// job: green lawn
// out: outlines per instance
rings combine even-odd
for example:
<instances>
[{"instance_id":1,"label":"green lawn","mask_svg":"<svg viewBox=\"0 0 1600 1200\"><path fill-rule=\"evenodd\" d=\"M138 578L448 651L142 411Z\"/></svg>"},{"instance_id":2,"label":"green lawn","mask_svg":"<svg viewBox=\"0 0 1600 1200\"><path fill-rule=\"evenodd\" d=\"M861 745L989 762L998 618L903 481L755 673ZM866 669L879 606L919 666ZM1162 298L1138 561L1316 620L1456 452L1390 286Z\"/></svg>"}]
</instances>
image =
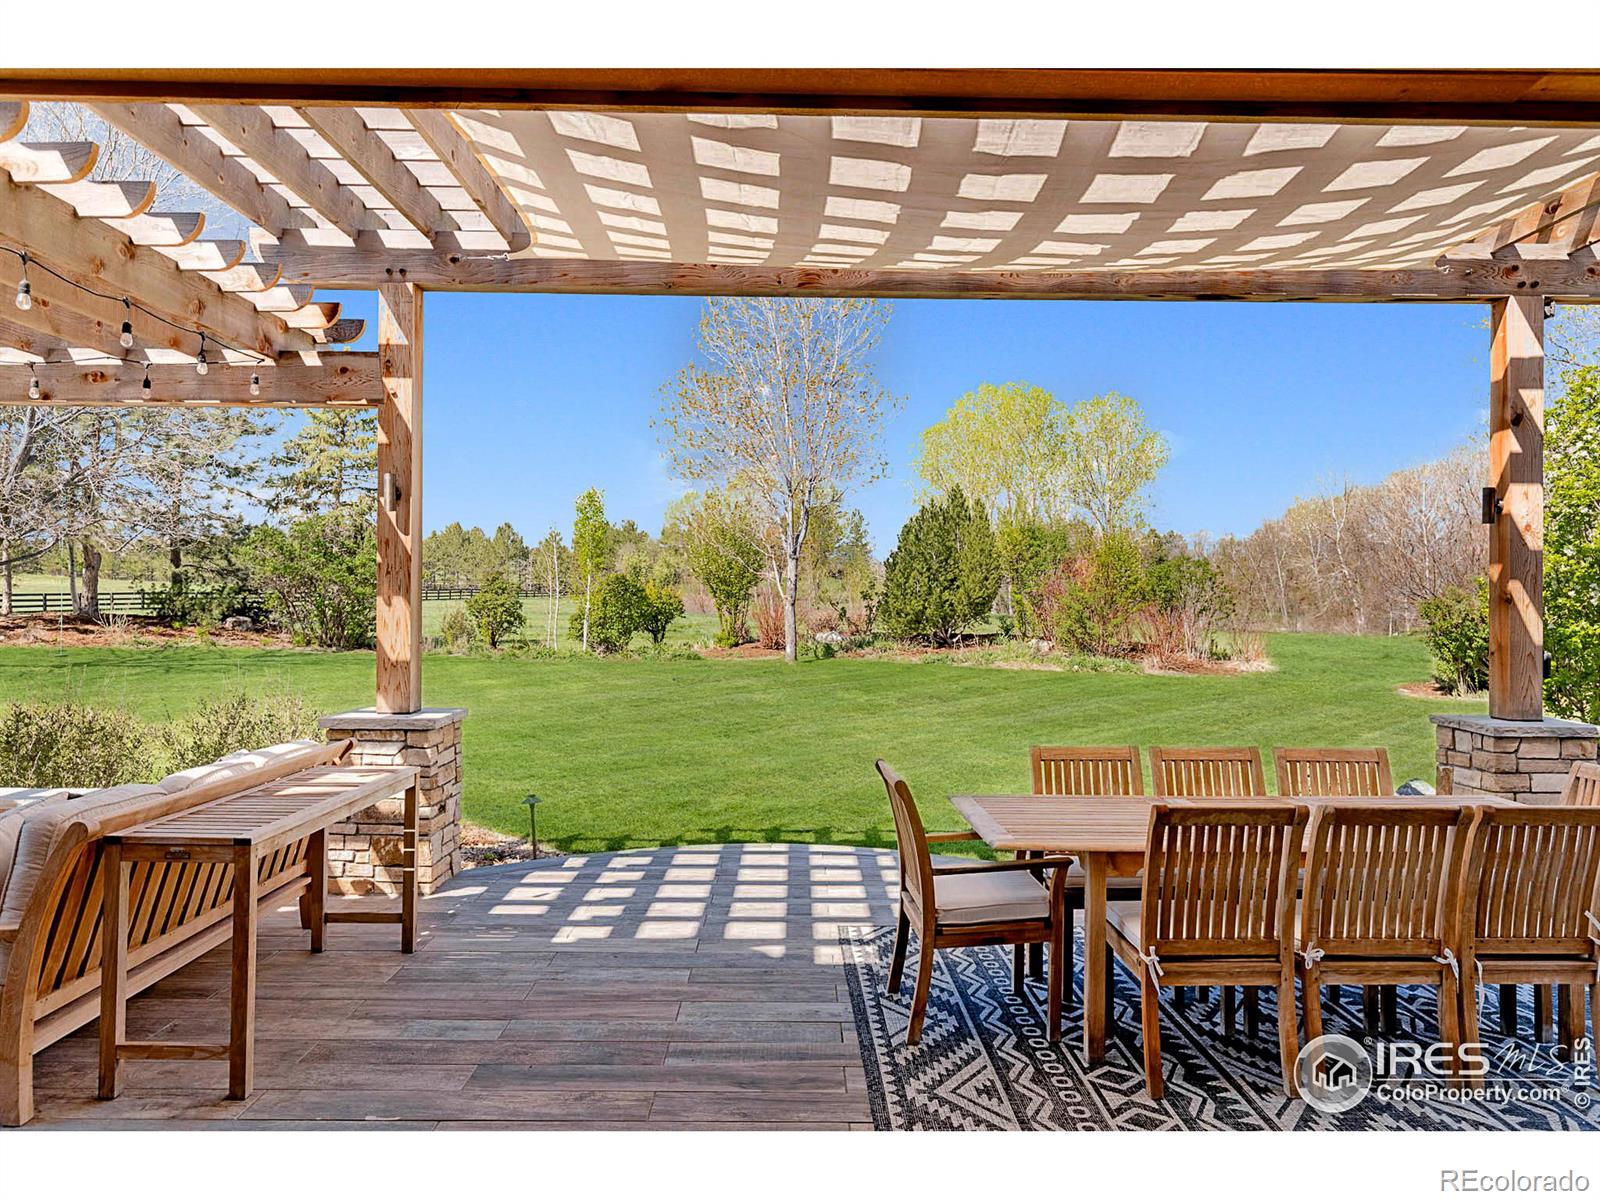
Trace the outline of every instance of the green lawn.
<instances>
[{"instance_id":1,"label":"green lawn","mask_svg":"<svg viewBox=\"0 0 1600 1200\"><path fill-rule=\"evenodd\" d=\"M540 809L541 837L569 850L748 840L889 844L893 829L872 759L883 755L909 778L931 829L956 827L957 818L944 799L949 792L1027 790L1032 743L1257 743L1270 769L1273 744L1387 746L1397 779L1432 778L1433 740L1427 712L1483 708L1471 702L1427 702L1398 695L1395 686L1427 677L1428 655L1414 639L1281 634L1268 642L1277 671L1252 675L1185 677L1050 672L838 659L788 665L772 660L506 660L430 655L424 668L427 703L470 707L464 735L465 803L469 818L514 833L526 827L521 795L535 790L548 800ZM229 685L295 688L327 711L371 703L372 655L196 648L77 650L0 646L0 699L69 695L127 706L149 719L183 711L197 697Z\"/></svg>"}]
</instances>

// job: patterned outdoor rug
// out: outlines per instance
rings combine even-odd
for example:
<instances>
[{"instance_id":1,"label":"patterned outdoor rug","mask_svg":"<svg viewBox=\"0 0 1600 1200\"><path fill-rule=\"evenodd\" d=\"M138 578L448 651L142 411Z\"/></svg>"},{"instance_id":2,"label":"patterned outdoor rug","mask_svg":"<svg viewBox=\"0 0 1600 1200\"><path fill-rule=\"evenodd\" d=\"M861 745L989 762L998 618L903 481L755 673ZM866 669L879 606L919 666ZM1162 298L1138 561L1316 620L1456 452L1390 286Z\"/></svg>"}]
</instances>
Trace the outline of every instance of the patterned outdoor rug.
<instances>
[{"instance_id":1,"label":"patterned outdoor rug","mask_svg":"<svg viewBox=\"0 0 1600 1200\"><path fill-rule=\"evenodd\" d=\"M1054 1046L1045 1039L1045 985L1030 981L1021 997L1012 990L1009 946L939 952L920 1047L905 1044L917 947L913 945L902 992L890 997L885 984L894 935L892 929L845 928L841 940L875 1122L881 1130L1021 1130L1264 1129L1357 1130L1600 1129L1592 1049L1583 1045L1574 1065L1556 1060L1552 1047L1498 1036L1498 1005L1485 997L1483 1037L1489 1039L1490 1083L1506 1085L1506 1094L1490 1099L1466 1096L1440 1079L1445 1094L1380 1097L1381 1085L1351 1110L1331 1116L1285 1095L1278 1067L1274 996L1263 990L1258 1036L1247 1040L1241 1018L1233 1039L1223 1038L1219 988L1181 1013L1163 994L1163 1039L1166 1097L1152 1102L1143 1081L1137 984L1119 967L1116 971L1116 1025L1103 1065L1087 1068L1081 1044L1081 973L1066 1009L1064 1038ZM1437 1031L1434 989L1400 988L1398 1041L1433 1042ZM1361 989L1346 986L1339 1005L1325 1004L1325 1032L1362 1040ZM1524 988L1519 1027L1525 1038L1532 1027L1530 988Z\"/></svg>"}]
</instances>

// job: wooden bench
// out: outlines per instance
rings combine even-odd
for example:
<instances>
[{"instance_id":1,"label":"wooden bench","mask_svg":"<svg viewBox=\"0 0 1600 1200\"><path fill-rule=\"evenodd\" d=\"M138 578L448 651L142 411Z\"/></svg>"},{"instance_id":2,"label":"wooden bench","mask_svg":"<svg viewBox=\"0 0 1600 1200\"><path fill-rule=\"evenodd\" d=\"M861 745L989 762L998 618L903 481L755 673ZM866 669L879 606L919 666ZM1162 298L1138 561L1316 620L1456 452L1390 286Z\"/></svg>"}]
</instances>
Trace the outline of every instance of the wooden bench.
<instances>
[{"instance_id":1,"label":"wooden bench","mask_svg":"<svg viewBox=\"0 0 1600 1200\"><path fill-rule=\"evenodd\" d=\"M229 1099L246 1099L253 1085L257 929L261 892L276 893L280 904L289 897L288 885L306 894L302 910L313 954L323 951L326 923L344 921L399 923L401 953L414 951L416 902L417 768L330 765L312 768L103 837L102 929L113 932L101 962L99 1098L113 1100L120 1090L120 1063L125 1059L229 1060ZM209 891L224 899L231 916L231 974L228 1041L216 1044L127 1040L128 954L156 923L155 914L176 911ZM400 911L329 912L327 908L327 830L375 802L401 790L405 791ZM136 898L130 881L136 874L143 876Z\"/></svg>"},{"instance_id":2,"label":"wooden bench","mask_svg":"<svg viewBox=\"0 0 1600 1200\"><path fill-rule=\"evenodd\" d=\"M254 755L223 769L191 772L163 783L177 788L129 787L67 801L68 813L48 835L48 852L20 902L13 877L0 910L0 1125L20 1125L32 1118L32 1056L100 1015L101 947L105 838L311 769L345 762L353 743L343 741L297 747L254 766ZM143 866L129 872L127 909L130 927L125 963L127 995L135 995L230 939L233 911L232 866L190 860ZM311 878L305 838L297 838L263 861L255 889L259 909L272 909L305 895ZM0 815L0 821L37 820L43 803Z\"/></svg>"}]
</instances>

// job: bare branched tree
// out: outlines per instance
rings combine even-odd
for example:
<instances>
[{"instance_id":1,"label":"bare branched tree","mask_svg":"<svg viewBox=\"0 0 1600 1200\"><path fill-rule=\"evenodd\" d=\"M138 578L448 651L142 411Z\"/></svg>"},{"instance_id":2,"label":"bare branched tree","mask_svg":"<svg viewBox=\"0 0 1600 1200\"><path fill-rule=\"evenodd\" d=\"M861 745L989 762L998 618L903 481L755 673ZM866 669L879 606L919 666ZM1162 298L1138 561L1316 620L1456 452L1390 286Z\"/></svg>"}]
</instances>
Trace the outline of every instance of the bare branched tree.
<instances>
[{"instance_id":1,"label":"bare branched tree","mask_svg":"<svg viewBox=\"0 0 1600 1200\"><path fill-rule=\"evenodd\" d=\"M728 298L707 301L699 329L700 361L685 368L665 390L659 424L672 466L684 477L731 488L750 500L765 525L769 571L784 608L786 659L794 661L797 654L797 581L814 507L850 488L879 479L886 468L879 447L885 417L900 403L875 379L870 360L890 314L887 304L869 299L819 300Z\"/></svg>"}]
</instances>

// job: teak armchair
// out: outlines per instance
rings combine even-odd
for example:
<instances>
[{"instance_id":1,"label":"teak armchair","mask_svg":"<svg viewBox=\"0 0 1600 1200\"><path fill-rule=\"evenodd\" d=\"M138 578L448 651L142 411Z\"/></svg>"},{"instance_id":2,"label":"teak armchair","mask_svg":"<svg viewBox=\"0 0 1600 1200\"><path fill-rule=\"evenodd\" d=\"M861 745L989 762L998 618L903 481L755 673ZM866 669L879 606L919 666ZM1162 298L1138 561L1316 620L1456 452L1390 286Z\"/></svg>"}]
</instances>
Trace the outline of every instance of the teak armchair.
<instances>
[{"instance_id":1,"label":"teak armchair","mask_svg":"<svg viewBox=\"0 0 1600 1200\"><path fill-rule=\"evenodd\" d=\"M1440 1041L1454 1054L1461 1041L1459 1016L1461 968L1457 955L1461 865L1473 809L1461 806L1415 808L1336 806L1319 806L1310 826L1300 909L1299 954L1307 1039L1322 1035L1321 987L1343 983L1371 985L1429 984L1438 988Z\"/></svg>"},{"instance_id":2,"label":"teak armchair","mask_svg":"<svg viewBox=\"0 0 1600 1200\"><path fill-rule=\"evenodd\" d=\"M1144 781L1138 746L1033 746L1030 751L1034 795L1047 796L1113 796L1144 797ZM1086 873L1075 863L1067 872L1065 900L1068 935L1065 944L1067 994L1073 989L1073 940L1069 933L1076 919L1074 914L1083 908ZM1108 899L1137 899L1141 894L1138 878L1108 880ZM1037 979L1042 966L1040 948L1030 948L1029 972Z\"/></svg>"},{"instance_id":3,"label":"teak armchair","mask_svg":"<svg viewBox=\"0 0 1600 1200\"><path fill-rule=\"evenodd\" d=\"M920 942L916 978L907 1034L908 1045L919 1044L930 990L934 955L938 949L980 945L1013 944L1014 984L1019 994L1023 987L1023 947L1035 944L1050 944L1047 1003L1050 1040L1060 1040L1066 962L1065 945L1070 936L1063 903L1069 857L1054 857L958 866L932 866L929 843L973 840L978 836L970 831L929 835L925 831L909 786L880 758L875 765L887 789L895 825L900 865L899 918L887 987L896 993L901 985L911 927L915 924ZM1030 871L1054 866L1048 890Z\"/></svg>"},{"instance_id":4,"label":"teak armchair","mask_svg":"<svg viewBox=\"0 0 1600 1200\"><path fill-rule=\"evenodd\" d=\"M1562 793L1561 803L1568 806L1585 807L1600 806L1600 763L1585 762L1573 765Z\"/></svg>"},{"instance_id":5,"label":"teak armchair","mask_svg":"<svg viewBox=\"0 0 1600 1200\"><path fill-rule=\"evenodd\" d=\"M1590 987L1590 1016L1600 1037L1600 806L1486 806L1480 809L1469 836L1461 905L1462 937L1461 961L1464 978L1472 983L1561 985L1560 1042L1570 1054L1584 1030L1583 988ZM1464 1040L1478 1042L1477 990L1470 989L1471 1002L1463 1005Z\"/></svg>"},{"instance_id":6,"label":"teak armchair","mask_svg":"<svg viewBox=\"0 0 1600 1200\"><path fill-rule=\"evenodd\" d=\"M1148 1090L1154 1100L1163 1096L1159 1002L1160 988L1197 985L1276 987L1282 1072L1289 1095L1296 1095L1292 1069L1298 1052L1293 919L1298 861L1307 811L1299 806L1272 804L1172 807L1158 803L1152 807L1141 901L1109 902L1105 934L1110 949L1140 982L1144 1064Z\"/></svg>"}]
</instances>

